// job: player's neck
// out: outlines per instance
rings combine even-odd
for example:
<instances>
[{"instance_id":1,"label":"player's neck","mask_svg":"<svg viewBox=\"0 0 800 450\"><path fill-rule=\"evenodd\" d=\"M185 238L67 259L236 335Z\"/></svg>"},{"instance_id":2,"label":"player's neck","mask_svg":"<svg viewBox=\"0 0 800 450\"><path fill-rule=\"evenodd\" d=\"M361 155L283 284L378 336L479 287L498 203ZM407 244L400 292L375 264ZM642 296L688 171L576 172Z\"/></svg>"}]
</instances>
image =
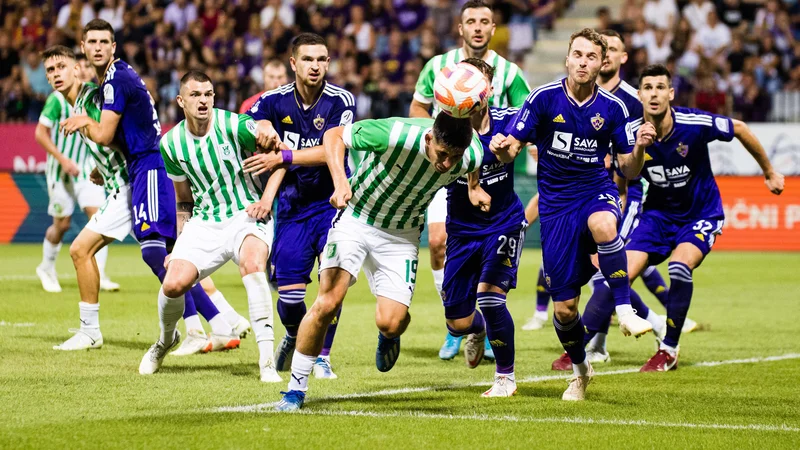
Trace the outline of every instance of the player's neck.
<instances>
[{"instance_id":1,"label":"player's neck","mask_svg":"<svg viewBox=\"0 0 800 450\"><path fill-rule=\"evenodd\" d=\"M462 59L473 58L478 58L482 60L485 60L489 53L488 45L481 49L475 49L465 44L462 47L462 51L464 58Z\"/></svg>"},{"instance_id":2,"label":"player's neck","mask_svg":"<svg viewBox=\"0 0 800 450\"><path fill-rule=\"evenodd\" d=\"M668 109L665 114L658 116L654 115L650 115L645 112L644 117L645 122L652 122L656 130L656 136L658 140L661 140L671 132L674 124L673 118L671 113L671 109Z\"/></svg>"},{"instance_id":3,"label":"player's neck","mask_svg":"<svg viewBox=\"0 0 800 450\"><path fill-rule=\"evenodd\" d=\"M82 85L81 81L75 80L71 87L66 92L62 93L67 101L73 107L77 99L78 94Z\"/></svg>"},{"instance_id":4,"label":"player's neck","mask_svg":"<svg viewBox=\"0 0 800 450\"><path fill-rule=\"evenodd\" d=\"M300 100L304 107L309 108L314 105L318 97L326 82L323 81L319 86L313 87L306 86L304 83L300 82L295 83L296 89L299 96Z\"/></svg>"},{"instance_id":5,"label":"player's neck","mask_svg":"<svg viewBox=\"0 0 800 450\"><path fill-rule=\"evenodd\" d=\"M594 93L595 82L593 82L582 84L575 83L570 77L567 77L567 81L566 83L568 95L579 105L581 105L590 99Z\"/></svg>"},{"instance_id":6,"label":"player's neck","mask_svg":"<svg viewBox=\"0 0 800 450\"><path fill-rule=\"evenodd\" d=\"M210 128L211 124L211 114L208 119L195 119L187 115L186 120L187 128L192 135L198 137L204 137L208 132Z\"/></svg>"},{"instance_id":7,"label":"player's neck","mask_svg":"<svg viewBox=\"0 0 800 450\"><path fill-rule=\"evenodd\" d=\"M491 127L491 117L489 112L489 108L487 107L479 114L474 114L471 118L471 124L473 129L477 131L481 135L485 135L490 131Z\"/></svg>"},{"instance_id":8,"label":"player's neck","mask_svg":"<svg viewBox=\"0 0 800 450\"><path fill-rule=\"evenodd\" d=\"M608 91L612 91L620 83L621 79L619 75L619 72L615 72L614 75L609 78L605 79L602 74L599 74L597 80L597 84L604 89Z\"/></svg>"}]
</instances>

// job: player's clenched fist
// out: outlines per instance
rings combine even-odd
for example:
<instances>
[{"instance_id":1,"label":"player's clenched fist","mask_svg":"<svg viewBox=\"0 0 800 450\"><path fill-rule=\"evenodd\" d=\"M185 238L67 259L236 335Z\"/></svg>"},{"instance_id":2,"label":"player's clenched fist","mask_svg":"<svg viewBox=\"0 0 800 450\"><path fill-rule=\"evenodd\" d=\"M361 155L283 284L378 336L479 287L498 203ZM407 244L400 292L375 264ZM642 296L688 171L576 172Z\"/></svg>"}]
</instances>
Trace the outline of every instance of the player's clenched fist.
<instances>
[{"instance_id":1,"label":"player's clenched fist","mask_svg":"<svg viewBox=\"0 0 800 450\"><path fill-rule=\"evenodd\" d=\"M492 138L490 144L490 151L495 154L502 152L506 152L510 149L511 143L506 137L506 136L500 133L496 133Z\"/></svg>"},{"instance_id":2,"label":"player's clenched fist","mask_svg":"<svg viewBox=\"0 0 800 450\"><path fill-rule=\"evenodd\" d=\"M773 194L779 195L783 192L784 188L784 177L781 173L773 171L766 176L765 183L769 189Z\"/></svg>"},{"instance_id":3,"label":"player's clenched fist","mask_svg":"<svg viewBox=\"0 0 800 450\"><path fill-rule=\"evenodd\" d=\"M483 212L489 212L491 205L491 197L482 187L478 186L475 188L470 188L468 191L469 199L473 206L480 209Z\"/></svg>"},{"instance_id":4,"label":"player's clenched fist","mask_svg":"<svg viewBox=\"0 0 800 450\"><path fill-rule=\"evenodd\" d=\"M278 150L280 143L280 138L276 131L270 122L265 120L262 120L257 122L255 137L257 145L261 148L268 151L273 150Z\"/></svg>"},{"instance_id":5,"label":"player's clenched fist","mask_svg":"<svg viewBox=\"0 0 800 450\"><path fill-rule=\"evenodd\" d=\"M342 187L336 187L334 192L330 199L331 205L338 209L344 209L349 201L352 197L352 191L349 184L346 184Z\"/></svg>"},{"instance_id":6,"label":"player's clenched fist","mask_svg":"<svg viewBox=\"0 0 800 450\"><path fill-rule=\"evenodd\" d=\"M636 140L636 144L640 146L646 147L652 145L656 138L656 131L654 125L650 122L645 122L639 129L637 133Z\"/></svg>"},{"instance_id":7,"label":"player's clenched fist","mask_svg":"<svg viewBox=\"0 0 800 450\"><path fill-rule=\"evenodd\" d=\"M249 217L259 220L269 219L271 215L271 205L261 201L258 202L251 204L246 208L246 212Z\"/></svg>"}]
</instances>

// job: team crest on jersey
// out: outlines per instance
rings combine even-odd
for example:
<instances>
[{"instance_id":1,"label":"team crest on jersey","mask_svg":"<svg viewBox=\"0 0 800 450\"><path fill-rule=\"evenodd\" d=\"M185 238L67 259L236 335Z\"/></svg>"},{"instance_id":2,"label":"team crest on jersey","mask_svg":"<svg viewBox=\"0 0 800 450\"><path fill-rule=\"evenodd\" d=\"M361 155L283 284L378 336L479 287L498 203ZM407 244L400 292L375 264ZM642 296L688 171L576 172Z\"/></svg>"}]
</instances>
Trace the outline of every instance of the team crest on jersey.
<instances>
[{"instance_id":1,"label":"team crest on jersey","mask_svg":"<svg viewBox=\"0 0 800 450\"><path fill-rule=\"evenodd\" d=\"M247 120L245 123L246 129L255 135L256 130L256 126L255 122L251 120Z\"/></svg>"},{"instance_id":2,"label":"team crest on jersey","mask_svg":"<svg viewBox=\"0 0 800 450\"><path fill-rule=\"evenodd\" d=\"M223 144L220 146L222 153L223 157L227 157L226 158L230 157L233 153L232 147L228 144Z\"/></svg>"},{"instance_id":3,"label":"team crest on jersey","mask_svg":"<svg viewBox=\"0 0 800 450\"><path fill-rule=\"evenodd\" d=\"M316 129L320 131L322 130L325 124L325 120L319 113L316 118L312 121Z\"/></svg>"},{"instance_id":4,"label":"team crest on jersey","mask_svg":"<svg viewBox=\"0 0 800 450\"><path fill-rule=\"evenodd\" d=\"M600 115L600 113L598 113L591 119L591 123L594 128L598 131L603 127L605 120Z\"/></svg>"},{"instance_id":5,"label":"team crest on jersey","mask_svg":"<svg viewBox=\"0 0 800 450\"><path fill-rule=\"evenodd\" d=\"M336 254L337 244L335 243L328 243L327 245L326 256L327 258L331 258L335 256Z\"/></svg>"},{"instance_id":6,"label":"team crest on jersey","mask_svg":"<svg viewBox=\"0 0 800 450\"><path fill-rule=\"evenodd\" d=\"M689 147L688 145L681 142L677 146L676 150L678 154L682 157L686 157L688 153Z\"/></svg>"},{"instance_id":7,"label":"team crest on jersey","mask_svg":"<svg viewBox=\"0 0 800 450\"><path fill-rule=\"evenodd\" d=\"M106 84L103 89L104 99L104 103L107 104L113 104L114 102L114 89L112 85L110 84Z\"/></svg>"}]
</instances>

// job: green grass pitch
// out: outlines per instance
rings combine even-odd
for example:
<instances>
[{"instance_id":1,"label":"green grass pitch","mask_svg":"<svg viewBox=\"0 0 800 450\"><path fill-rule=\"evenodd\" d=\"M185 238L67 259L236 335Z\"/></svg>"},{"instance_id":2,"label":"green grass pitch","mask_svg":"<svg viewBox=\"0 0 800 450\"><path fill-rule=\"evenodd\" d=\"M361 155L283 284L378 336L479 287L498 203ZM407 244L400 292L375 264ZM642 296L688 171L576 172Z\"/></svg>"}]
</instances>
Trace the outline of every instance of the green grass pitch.
<instances>
[{"instance_id":1,"label":"green grass pitch","mask_svg":"<svg viewBox=\"0 0 800 450\"><path fill-rule=\"evenodd\" d=\"M507 399L481 399L495 367L486 362L473 371L466 368L462 356L444 363L436 355L444 336L443 310L434 291L426 250L422 252L410 327L402 339L401 357L391 373L378 373L374 361L377 330L374 324L375 304L362 274L346 300L331 358L339 380L312 380L304 414L280 415L269 411L287 385L259 383L256 346L251 336L234 352L167 358L161 372L148 378L137 374L140 358L157 337L156 281L139 257L138 246L111 246L108 273L123 286L121 293L101 294L101 324L106 346L89 352L57 352L50 348L70 336L66 329L77 326L78 289L66 247L57 262L64 293L44 294L33 271L41 255L40 245L0 245L0 448L447 448L800 448L800 305L800 258L797 254L713 253L695 274L695 292L690 317L710 326L710 330L683 336L680 369L671 373L645 374L634 373L654 351L653 338L625 338L613 327L608 341L612 363L595 366L598 375L580 404L560 401L567 382L550 371L550 362L562 352L552 326L532 333L519 328L532 313L540 252L526 249L522 259L519 287L509 295L509 306L516 323L516 376L520 382L517 396ZM238 311L246 315L246 297L235 267L230 264L212 277ZM643 298L652 306L657 302L637 283ZM276 337L284 334L276 316ZM308 291L313 300L316 283Z\"/></svg>"}]
</instances>

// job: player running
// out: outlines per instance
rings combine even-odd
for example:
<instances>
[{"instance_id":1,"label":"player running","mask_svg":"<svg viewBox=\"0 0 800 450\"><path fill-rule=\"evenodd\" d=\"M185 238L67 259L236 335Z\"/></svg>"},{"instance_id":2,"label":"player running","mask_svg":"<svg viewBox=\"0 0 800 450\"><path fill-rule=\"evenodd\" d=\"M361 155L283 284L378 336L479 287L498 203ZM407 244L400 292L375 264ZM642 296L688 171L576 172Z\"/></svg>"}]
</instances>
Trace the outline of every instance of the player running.
<instances>
[{"instance_id":1,"label":"player running","mask_svg":"<svg viewBox=\"0 0 800 450\"><path fill-rule=\"evenodd\" d=\"M275 360L277 371L289 370L300 323L306 312L305 296L311 273L326 244L331 223L336 213L329 200L334 188L330 173L325 167L297 167L279 168L268 178L265 201L270 204L280 186L276 228L272 259L274 266L273 276L278 286L278 313L287 333L276 350ZM266 93L254 104L248 114L259 121L259 125L290 149L302 150L321 145L324 133L331 128L351 124L355 114L355 97L349 92L324 80L330 60L325 40L314 33L302 33L294 39L290 63L297 76L294 82ZM327 331L324 346L314 366L315 378L336 379L330 361L330 352L339 318L339 312ZM248 169L260 169L255 158L249 162ZM341 161L346 175L350 175L345 159Z\"/></svg>"},{"instance_id":2,"label":"player running","mask_svg":"<svg viewBox=\"0 0 800 450\"><path fill-rule=\"evenodd\" d=\"M47 151L46 178L49 199L48 214L53 217L53 224L47 229L43 243L43 259L35 270L46 292L57 293L62 291L56 272L56 259L60 251L64 234L69 230L76 203L90 219L105 201L105 191L102 185L96 185L91 181L90 176L95 167L95 161L81 135L66 136L60 132L60 122L74 115L74 106L78 96L92 77L80 68L76 69L73 61L79 61L72 52L66 52L60 47L54 47L42 54L42 60L49 60L50 64L45 66L47 78L54 90L47 99L35 130L35 140ZM100 278L100 290L119 291L119 285L110 280L104 272L109 250L103 247L95 256ZM69 72L69 83L65 78L65 71ZM76 75L79 80L71 81Z\"/></svg>"},{"instance_id":3,"label":"player running","mask_svg":"<svg viewBox=\"0 0 800 450\"><path fill-rule=\"evenodd\" d=\"M584 351L584 327L578 309L580 290L596 271L589 254L598 252L600 268L613 292L621 330L626 335L639 336L653 329L648 322L636 316L631 307L624 243L617 232L617 224L621 216L617 188L608 176L602 160L613 142L623 174L631 178L637 176L644 160L644 148L651 143L655 133L652 124L644 124L635 138L630 126L627 109L623 102L595 84L606 53L606 41L592 29L584 29L571 35L566 64L568 74L566 78L540 87L533 91L506 130L508 137L496 133L492 140L492 150L501 162L510 162L519 153L523 142L533 142L539 150L538 171L539 205L544 272L554 304L554 325L560 341L572 360L574 375L562 397L566 400L584 400L586 386L594 375Z\"/></svg>"},{"instance_id":4,"label":"player running","mask_svg":"<svg viewBox=\"0 0 800 450\"><path fill-rule=\"evenodd\" d=\"M249 302L250 316L260 355L259 362L262 382L277 382L281 380L274 368L273 357L272 299L265 273L265 266L269 250L267 242L272 229L267 221L268 209L262 206L254 180L243 172L242 154L255 152L256 123L248 117L214 108L214 89L209 77L200 71L189 71L181 80L178 102L186 117L160 140L160 149L167 172L173 181L182 231L170 256L167 269L158 298L161 333L158 340L143 357L139 369L140 374L152 374L158 371L166 354L180 341L175 327L184 309L184 296L199 280L207 277L231 259L238 264Z\"/></svg>"},{"instance_id":5,"label":"player running","mask_svg":"<svg viewBox=\"0 0 800 450\"><path fill-rule=\"evenodd\" d=\"M654 124L658 140L647 150L642 176L650 183L647 201L627 244L628 272L632 281L649 266L657 265L669 258L670 287L667 302L667 333L656 354L641 368L642 372L676 370L679 351L679 340L692 297L694 272L711 250L716 238L723 231L724 215L720 194L712 172L708 151L708 143L718 140L730 141L735 137L753 157L763 171L767 188L777 196L784 190L784 177L773 168L762 145L744 122L694 109L669 106L674 97L670 73L663 64L645 67L639 78L639 97L644 107L644 116L633 123L634 130L639 129L646 123Z\"/></svg>"},{"instance_id":6,"label":"player running","mask_svg":"<svg viewBox=\"0 0 800 450\"><path fill-rule=\"evenodd\" d=\"M482 59L495 69L495 75L492 84L494 94L489 101L490 106L500 108L511 106L521 106L531 89L518 66L489 49L489 44L495 32L496 27L491 3L483 0L469 0L461 8L459 33L463 38L463 45L446 53L435 56L427 62L419 76L409 113L410 117L428 118L437 116L439 109L434 100L434 79L444 66L452 66L468 58ZM427 211L427 225L432 272L437 293L441 296L444 277L445 246L447 238L446 229L447 210L446 191L442 188L434 198ZM439 353L440 358L446 360L452 359L458 354L462 339L448 333ZM485 346L487 358L492 359L492 350L487 339Z\"/></svg>"},{"instance_id":7,"label":"player running","mask_svg":"<svg viewBox=\"0 0 800 450\"><path fill-rule=\"evenodd\" d=\"M491 196L491 209L487 211L472 206L467 179L461 177L447 186L447 228L446 263L444 269L443 301L447 326L451 335L458 337L467 336L464 352L468 368L477 368L484 354L484 341L487 336L496 357L496 370L493 387L483 393L483 397L509 397L516 393L514 370L515 349L513 320L505 304L508 291L516 287L516 277L527 225L523 205L514 191L514 163L503 164L488 150L493 132L502 132L518 112L516 108L494 108L488 106L471 117L472 126L478 132L484 151L476 189L482 189ZM491 83L496 70L479 58L468 58L464 62L479 68Z\"/></svg>"},{"instance_id":8,"label":"player running","mask_svg":"<svg viewBox=\"0 0 800 450\"><path fill-rule=\"evenodd\" d=\"M99 326L98 271L93 259L96 252L115 239L122 240L132 231L140 245L143 259L161 282L166 272L164 265L167 249L175 240L175 218L174 191L168 180L158 146L161 130L153 101L142 80L126 62L112 59L116 48L113 29L108 22L95 18L84 27L82 47L101 82L102 101L100 116L95 118L84 115L70 117L61 123L61 130L68 135L79 131L90 140L101 146L112 146L124 156L129 174L128 183L121 185L75 239L70 250L77 273L81 300L81 323L89 322L93 331L89 333L76 333L69 344L62 344L59 349L97 348L102 342ZM197 286L191 293L192 301L209 312L205 316L210 323L219 313L201 287ZM218 335L229 338L225 345L232 347L238 345L238 336L234 335L231 325L220 318L218 328L211 327Z\"/></svg>"},{"instance_id":9,"label":"player running","mask_svg":"<svg viewBox=\"0 0 800 450\"><path fill-rule=\"evenodd\" d=\"M325 330L337 314L348 289L356 280L358 272L363 268L373 294L377 297L376 323L379 329L376 365L379 371L388 372L399 358L400 338L410 322L408 311L415 287L420 237L425 210L438 189L479 168L483 149L468 120L441 114L435 120L395 118L363 121L329 130L323 138L324 154L336 188L330 202L339 210L332 225L320 267L320 289L316 300L300 325L289 387L277 409L281 411L293 411L302 407L308 386L308 377L323 345ZM342 164L346 149L369 152L349 182ZM288 164L319 164L319 151L291 152L283 158ZM490 199L485 193L474 191L473 204L488 208Z\"/></svg>"}]
</instances>

